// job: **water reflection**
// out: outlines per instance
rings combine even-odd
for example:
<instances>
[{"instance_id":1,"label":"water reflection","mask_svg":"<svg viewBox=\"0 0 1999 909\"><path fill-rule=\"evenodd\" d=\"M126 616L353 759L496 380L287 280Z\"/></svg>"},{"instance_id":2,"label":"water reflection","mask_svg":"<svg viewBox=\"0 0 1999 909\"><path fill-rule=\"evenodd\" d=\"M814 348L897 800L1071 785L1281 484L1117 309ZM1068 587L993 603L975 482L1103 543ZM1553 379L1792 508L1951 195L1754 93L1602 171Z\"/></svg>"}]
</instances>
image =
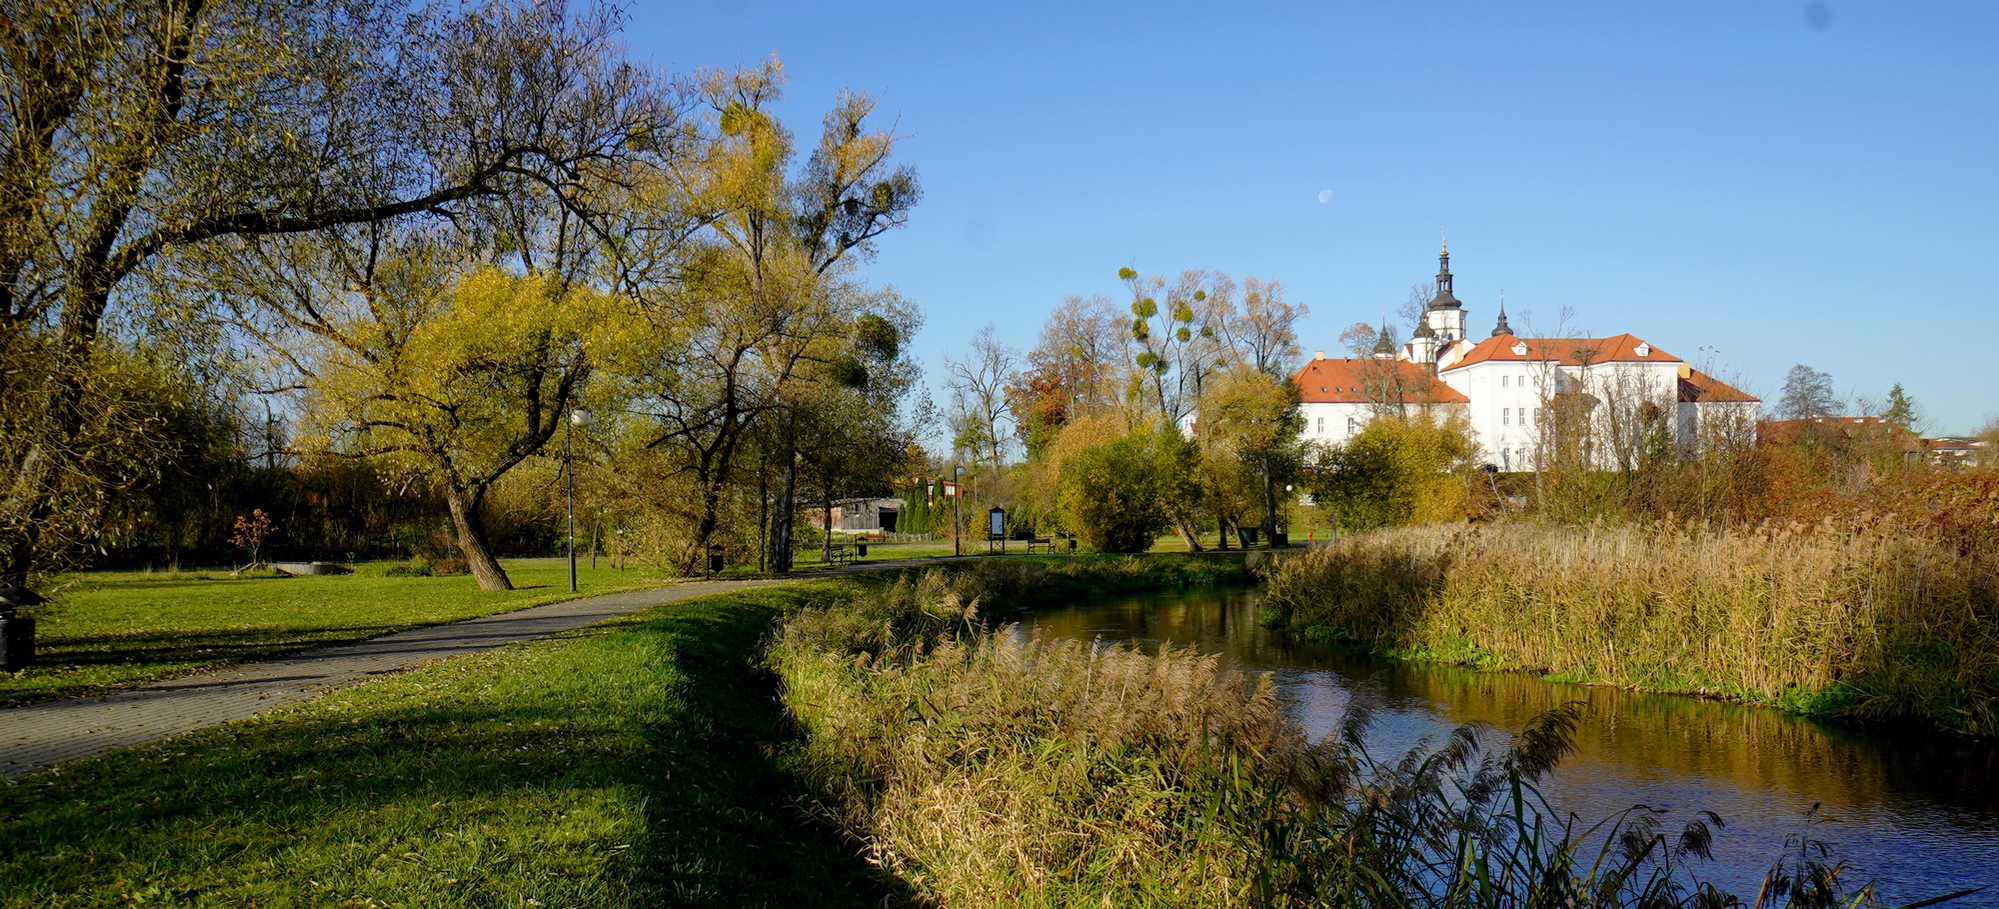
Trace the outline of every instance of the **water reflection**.
<instances>
[{"instance_id":1,"label":"water reflection","mask_svg":"<svg viewBox=\"0 0 1999 909\"><path fill-rule=\"evenodd\" d=\"M1258 625L1254 590L1152 595L1030 614L1022 624L1048 635L1193 646L1243 668L1270 671L1299 721L1316 737L1332 729L1354 689L1372 686L1385 706L1369 745L1382 757L1470 721L1510 732L1553 705L1580 700L1589 704L1574 755L1548 788L1557 807L1592 821L1637 803L1666 808L1682 820L1698 809L1713 809L1727 821L1710 876L1735 889L1751 888L1787 835L1799 833L1811 805L1821 803L1826 821L1812 829L1865 876L1879 881L1886 899L1904 901L1965 887L1999 884L1999 749L1994 743L1920 730L1855 730L1830 727L1770 711L1686 698L1544 682L1531 676L1395 664L1337 649L1300 644ZM1953 903L1957 906L1999 906L1999 887Z\"/></svg>"}]
</instances>

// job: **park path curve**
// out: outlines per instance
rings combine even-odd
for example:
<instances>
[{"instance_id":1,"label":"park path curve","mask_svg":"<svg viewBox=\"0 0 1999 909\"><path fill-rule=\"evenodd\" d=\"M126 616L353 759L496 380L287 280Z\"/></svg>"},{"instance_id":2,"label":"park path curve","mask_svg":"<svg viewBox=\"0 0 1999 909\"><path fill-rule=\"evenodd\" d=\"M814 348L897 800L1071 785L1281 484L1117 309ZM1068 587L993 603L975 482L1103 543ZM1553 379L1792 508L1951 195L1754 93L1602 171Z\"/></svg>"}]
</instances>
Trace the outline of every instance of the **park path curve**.
<instances>
[{"instance_id":1,"label":"park path curve","mask_svg":"<svg viewBox=\"0 0 1999 909\"><path fill-rule=\"evenodd\" d=\"M920 565L921 561L874 563L789 579L717 580L686 582L650 589L584 597L451 623L421 627L353 643L325 647L267 661L245 663L158 682L113 694L65 699L0 710L0 777L16 778L60 762L158 740L261 713L429 662L548 636L672 602L717 593L863 571L885 570Z\"/></svg>"}]
</instances>

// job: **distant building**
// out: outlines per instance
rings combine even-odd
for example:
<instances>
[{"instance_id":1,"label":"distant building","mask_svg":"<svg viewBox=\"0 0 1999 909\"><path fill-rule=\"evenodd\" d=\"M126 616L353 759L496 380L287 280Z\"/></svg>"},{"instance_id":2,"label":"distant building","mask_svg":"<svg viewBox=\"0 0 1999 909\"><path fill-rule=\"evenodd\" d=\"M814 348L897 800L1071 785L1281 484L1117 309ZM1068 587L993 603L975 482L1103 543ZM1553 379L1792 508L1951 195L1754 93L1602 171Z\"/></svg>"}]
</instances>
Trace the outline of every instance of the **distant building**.
<instances>
[{"instance_id":1,"label":"distant building","mask_svg":"<svg viewBox=\"0 0 1999 909\"><path fill-rule=\"evenodd\" d=\"M1937 467L1967 468L1976 465L1981 459L1981 453L1987 450L1991 443L1977 437L1967 436L1944 436L1920 439L1925 463Z\"/></svg>"},{"instance_id":2,"label":"distant building","mask_svg":"<svg viewBox=\"0 0 1999 909\"><path fill-rule=\"evenodd\" d=\"M1694 450L1723 435L1746 438L1756 422L1760 400L1704 373L1635 335L1621 334L1605 338L1516 338L1502 308L1490 336L1475 342L1468 338L1464 305L1455 296L1447 246L1441 252L1435 292L1409 342L1398 349L1388 344L1385 331L1369 359L1328 359L1319 354L1296 374L1306 440L1335 444L1345 442L1375 416L1428 409L1442 416L1463 413L1486 461L1505 471L1536 470L1552 407L1580 415L1577 421L1605 441L1628 437L1627 427L1659 427L1679 450ZM1614 453L1607 445L1593 455L1603 466L1614 466Z\"/></svg>"},{"instance_id":3,"label":"distant building","mask_svg":"<svg viewBox=\"0 0 1999 909\"><path fill-rule=\"evenodd\" d=\"M832 531L871 536L898 532L899 517L906 505L901 498L852 498L835 500L832 506ZM802 523L815 528L823 525L825 509L813 508L801 512Z\"/></svg>"},{"instance_id":4,"label":"distant building","mask_svg":"<svg viewBox=\"0 0 1999 909\"><path fill-rule=\"evenodd\" d=\"M1318 355L1293 377L1299 391L1303 438L1327 444L1343 444L1380 414L1399 412L1410 417L1427 409L1441 417L1464 412L1471 401L1464 395L1414 364L1394 358L1392 348L1387 355L1371 359L1328 359Z\"/></svg>"}]
</instances>

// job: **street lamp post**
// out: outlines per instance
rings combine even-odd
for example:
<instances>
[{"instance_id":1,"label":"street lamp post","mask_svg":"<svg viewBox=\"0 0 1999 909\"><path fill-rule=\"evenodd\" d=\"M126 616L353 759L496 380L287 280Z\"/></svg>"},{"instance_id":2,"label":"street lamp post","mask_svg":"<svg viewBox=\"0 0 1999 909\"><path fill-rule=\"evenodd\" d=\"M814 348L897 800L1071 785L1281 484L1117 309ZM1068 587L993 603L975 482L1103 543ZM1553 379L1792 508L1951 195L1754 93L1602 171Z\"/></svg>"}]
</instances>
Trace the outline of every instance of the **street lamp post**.
<instances>
[{"instance_id":1,"label":"street lamp post","mask_svg":"<svg viewBox=\"0 0 1999 909\"><path fill-rule=\"evenodd\" d=\"M962 535L960 517L960 504L964 491L962 478L966 470L962 465L954 466L953 526L954 534L954 556L962 555L961 546Z\"/></svg>"},{"instance_id":2,"label":"street lamp post","mask_svg":"<svg viewBox=\"0 0 1999 909\"><path fill-rule=\"evenodd\" d=\"M587 428L592 420L587 410L577 409L571 413L569 422L565 424L565 444L564 448L568 526L568 588L570 592L578 592L577 569L575 546L575 528L573 454L571 438L574 428Z\"/></svg>"}]
</instances>

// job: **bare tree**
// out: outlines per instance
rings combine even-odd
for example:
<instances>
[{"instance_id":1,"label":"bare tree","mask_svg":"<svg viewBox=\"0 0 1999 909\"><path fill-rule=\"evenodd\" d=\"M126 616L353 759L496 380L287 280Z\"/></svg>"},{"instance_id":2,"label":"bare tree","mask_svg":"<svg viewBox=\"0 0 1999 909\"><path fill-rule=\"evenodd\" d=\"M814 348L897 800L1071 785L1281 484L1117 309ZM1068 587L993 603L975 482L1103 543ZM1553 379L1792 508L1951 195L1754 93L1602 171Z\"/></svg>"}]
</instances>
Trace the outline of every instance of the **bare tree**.
<instances>
[{"instance_id":1,"label":"bare tree","mask_svg":"<svg viewBox=\"0 0 1999 909\"><path fill-rule=\"evenodd\" d=\"M1788 373L1777 409L1782 418L1794 420L1823 418L1838 415L1845 407L1834 389L1832 376L1803 364L1792 366Z\"/></svg>"},{"instance_id":2,"label":"bare tree","mask_svg":"<svg viewBox=\"0 0 1999 909\"><path fill-rule=\"evenodd\" d=\"M1138 351L1133 361L1138 370L1134 387L1141 399L1150 396L1159 416L1169 424L1177 425L1195 408L1202 377L1215 366L1209 355L1214 350L1213 329L1198 322L1214 279L1204 271L1186 270L1170 285L1160 276L1142 276L1129 266L1118 273L1132 293L1130 338Z\"/></svg>"},{"instance_id":3,"label":"bare tree","mask_svg":"<svg viewBox=\"0 0 1999 909\"><path fill-rule=\"evenodd\" d=\"M1412 284L1404 302L1396 308L1395 314L1413 329L1423 323L1425 319L1429 301L1435 297L1435 283L1430 281Z\"/></svg>"},{"instance_id":4,"label":"bare tree","mask_svg":"<svg viewBox=\"0 0 1999 909\"><path fill-rule=\"evenodd\" d=\"M989 322L974 335L964 359L946 356L947 386L951 392L950 413L957 447L972 454L974 460L997 467L1005 464L1012 432L1003 428L1012 417L1007 404L1006 388L1016 382L1020 362L1019 351L1000 342L994 325Z\"/></svg>"},{"instance_id":5,"label":"bare tree","mask_svg":"<svg viewBox=\"0 0 1999 909\"><path fill-rule=\"evenodd\" d=\"M1217 275L1202 316L1204 335L1215 338L1221 360L1231 367L1245 368L1277 377L1285 377L1296 368L1300 350L1296 330L1297 321L1309 313L1308 306L1286 302L1281 281L1265 282L1253 277L1245 278L1240 309L1234 303L1233 286L1224 275Z\"/></svg>"}]
</instances>

